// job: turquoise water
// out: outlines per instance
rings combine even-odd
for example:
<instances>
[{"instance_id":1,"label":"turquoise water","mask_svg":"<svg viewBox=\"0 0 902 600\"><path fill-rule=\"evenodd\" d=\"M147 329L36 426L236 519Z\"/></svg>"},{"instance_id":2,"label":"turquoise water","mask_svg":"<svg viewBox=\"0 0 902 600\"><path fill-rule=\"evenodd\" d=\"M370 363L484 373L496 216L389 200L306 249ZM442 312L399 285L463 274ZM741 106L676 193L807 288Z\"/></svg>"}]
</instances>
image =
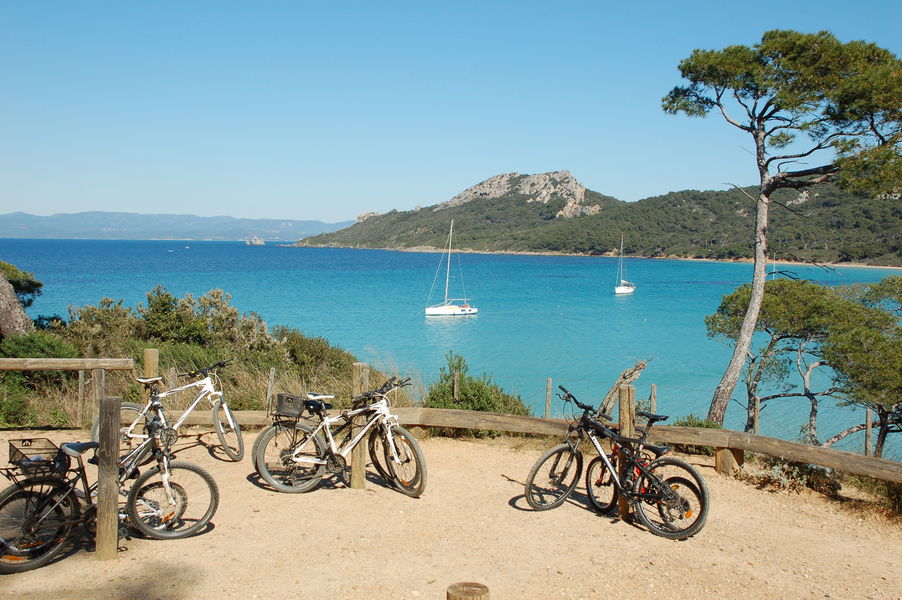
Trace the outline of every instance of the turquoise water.
<instances>
[{"instance_id":1,"label":"turquoise water","mask_svg":"<svg viewBox=\"0 0 902 600\"><path fill-rule=\"evenodd\" d=\"M620 373L641 358L650 364L636 383L638 396L647 398L652 382L657 386L658 411L676 417L692 413L705 415L713 391L730 357L730 347L706 337L704 317L716 309L722 296L751 279L751 264L641 259L626 259L627 272L639 287L633 296L615 296L612 290L618 264L615 258L468 254L458 255L467 292L480 314L470 317L425 319L423 312L439 261L439 254L369 250L263 247L223 242L16 240L0 240L0 258L31 272L45 285L29 314L66 314L69 305L95 304L105 296L133 305L145 300L146 291L161 283L177 296L220 288L232 294L232 303L243 312L254 311L270 324L293 326L311 336L322 336L378 368L389 368L427 383L436 377L449 349L464 356L473 375L487 373L508 391L519 393L538 415L543 411L547 377L573 390L580 399L597 402ZM787 400L764 410L761 428L765 434L794 440L807 414L807 403ZM793 275L832 285L878 281L895 271L884 269L843 268L837 270L792 266ZM819 419L820 438L825 438L863 417L825 403ZM744 423L743 409L735 404L728 409L727 426L741 428ZM552 409L560 413L560 404L555 400ZM862 444L856 437L850 450Z\"/></svg>"}]
</instances>

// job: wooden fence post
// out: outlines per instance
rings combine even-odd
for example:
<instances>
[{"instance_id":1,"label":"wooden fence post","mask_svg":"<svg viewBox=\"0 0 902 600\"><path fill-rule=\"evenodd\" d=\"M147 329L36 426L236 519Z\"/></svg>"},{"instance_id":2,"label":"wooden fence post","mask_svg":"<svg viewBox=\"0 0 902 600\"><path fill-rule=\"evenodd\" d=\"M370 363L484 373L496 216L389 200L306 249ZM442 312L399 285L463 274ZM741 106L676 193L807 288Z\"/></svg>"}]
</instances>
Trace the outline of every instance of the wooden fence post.
<instances>
[{"instance_id":1,"label":"wooden fence post","mask_svg":"<svg viewBox=\"0 0 902 600\"><path fill-rule=\"evenodd\" d=\"M366 459L366 442L361 440L352 451L350 464L351 468L350 487L354 489L365 489ZM366 363L354 362L352 369L352 397L367 392L369 386L369 368ZM355 436L357 432L366 422L366 417L356 416L352 424L350 435Z\"/></svg>"},{"instance_id":2,"label":"wooden fence post","mask_svg":"<svg viewBox=\"0 0 902 600\"><path fill-rule=\"evenodd\" d=\"M84 370L78 370L78 409L77 418L79 426L84 426L87 411L85 389L85 374Z\"/></svg>"},{"instance_id":3,"label":"wooden fence post","mask_svg":"<svg viewBox=\"0 0 902 600\"><path fill-rule=\"evenodd\" d=\"M472 582L462 582L453 584L446 589L446 600L490 600L489 589L483 584Z\"/></svg>"},{"instance_id":4,"label":"wooden fence post","mask_svg":"<svg viewBox=\"0 0 902 600\"><path fill-rule=\"evenodd\" d=\"M144 377L157 377L159 374L159 350L154 348L148 348L144 350Z\"/></svg>"},{"instance_id":5,"label":"wooden fence post","mask_svg":"<svg viewBox=\"0 0 902 600\"><path fill-rule=\"evenodd\" d=\"M545 407L544 418L550 418L551 407L552 385L552 378L547 378L546 382L546 386Z\"/></svg>"},{"instance_id":6,"label":"wooden fence post","mask_svg":"<svg viewBox=\"0 0 902 600\"><path fill-rule=\"evenodd\" d=\"M268 378L266 397L266 402L267 412L269 412L274 388L276 369L275 367L271 367L269 374L269 380Z\"/></svg>"},{"instance_id":7,"label":"wooden fence post","mask_svg":"<svg viewBox=\"0 0 902 600\"><path fill-rule=\"evenodd\" d=\"M865 422L865 430L864 453L865 456L871 456L872 440L872 409L866 409Z\"/></svg>"},{"instance_id":8,"label":"wooden fence post","mask_svg":"<svg viewBox=\"0 0 902 600\"><path fill-rule=\"evenodd\" d=\"M618 390L619 396L618 414L619 428L620 435L626 437L634 437L634 409L631 404L635 394L635 387L628 385L621 385ZM618 513L620 518L625 521L629 521L631 519L628 499L625 496L618 494ZM623 482L627 471L627 467L626 462L622 460L618 460L617 468L618 470L618 476Z\"/></svg>"},{"instance_id":9,"label":"wooden fence post","mask_svg":"<svg viewBox=\"0 0 902 600\"><path fill-rule=\"evenodd\" d=\"M652 414L656 414L656 384L651 384L651 388L649 400L649 410Z\"/></svg>"},{"instance_id":10,"label":"wooden fence post","mask_svg":"<svg viewBox=\"0 0 902 600\"><path fill-rule=\"evenodd\" d=\"M108 560L117 558L118 548L118 501L119 497L118 474L119 435L120 421L120 397L103 397L100 402L99 418L100 422L98 455L98 492L96 502L96 555L98 560Z\"/></svg>"},{"instance_id":11,"label":"wooden fence post","mask_svg":"<svg viewBox=\"0 0 902 600\"><path fill-rule=\"evenodd\" d=\"M92 404L92 408L91 423L95 422L99 417L99 412L101 400L106 396L105 389L105 369L92 369L92 382L94 397L94 401Z\"/></svg>"},{"instance_id":12,"label":"wooden fence post","mask_svg":"<svg viewBox=\"0 0 902 600\"><path fill-rule=\"evenodd\" d=\"M459 372L455 371L453 374L453 378L452 397L455 402L459 401Z\"/></svg>"}]
</instances>

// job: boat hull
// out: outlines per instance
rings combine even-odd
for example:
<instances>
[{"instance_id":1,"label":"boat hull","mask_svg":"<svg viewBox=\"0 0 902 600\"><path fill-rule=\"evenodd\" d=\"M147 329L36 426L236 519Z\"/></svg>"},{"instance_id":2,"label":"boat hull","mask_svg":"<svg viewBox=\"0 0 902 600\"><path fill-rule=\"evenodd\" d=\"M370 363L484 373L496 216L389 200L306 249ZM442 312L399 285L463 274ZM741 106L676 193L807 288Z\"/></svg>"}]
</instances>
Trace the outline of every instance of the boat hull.
<instances>
[{"instance_id":1,"label":"boat hull","mask_svg":"<svg viewBox=\"0 0 902 600\"><path fill-rule=\"evenodd\" d=\"M620 285L614 287L614 293L620 295L633 293L635 290L635 285Z\"/></svg>"},{"instance_id":2,"label":"boat hull","mask_svg":"<svg viewBox=\"0 0 902 600\"><path fill-rule=\"evenodd\" d=\"M456 305L451 304L447 305L439 305L425 308L425 316L464 316L477 314L478 308L466 305Z\"/></svg>"}]
</instances>

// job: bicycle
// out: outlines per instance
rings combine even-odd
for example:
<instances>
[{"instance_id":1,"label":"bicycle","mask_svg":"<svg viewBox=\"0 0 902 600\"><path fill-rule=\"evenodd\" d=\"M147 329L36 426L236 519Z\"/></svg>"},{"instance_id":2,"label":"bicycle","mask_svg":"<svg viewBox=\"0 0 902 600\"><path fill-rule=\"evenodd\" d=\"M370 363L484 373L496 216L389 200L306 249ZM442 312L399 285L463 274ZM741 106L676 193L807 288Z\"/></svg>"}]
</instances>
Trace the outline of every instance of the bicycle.
<instances>
[{"instance_id":1,"label":"bicycle","mask_svg":"<svg viewBox=\"0 0 902 600\"><path fill-rule=\"evenodd\" d=\"M177 431L203 398L207 398L211 404L213 424L223 450L232 461L240 461L244 455L244 443L240 426L228 405L222 392L218 370L229 364L232 360L224 360L207 367L178 374L178 377L203 377L185 385L159 392L159 384L163 381L163 377L135 378L151 393L148 402L143 406L136 403L121 402L121 411L134 416L128 425L121 429L121 443L129 450L148 437L140 431L146 422L148 412L153 402L191 388L200 388L198 394L181 415L171 428ZM91 439L97 442L99 434L99 420L92 425ZM164 414L163 421L164 427L169 427Z\"/></svg>"},{"instance_id":2,"label":"bicycle","mask_svg":"<svg viewBox=\"0 0 902 600\"><path fill-rule=\"evenodd\" d=\"M424 457L416 440L410 432L400 426L398 419L390 410L386 395L409 384L410 379L392 377L379 388L354 397L352 409L330 417L326 413L333 405L324 401L335 397L331 395L312 394L302 397L285 394L278 394L275 412L275 422L260 433L254 445L254 465L261 478L276 490L291 493L307 492L315 489L327 472L343 474L347 467L347 456L367 435L369 455L377 472L400 492L411 497L419 497L425 489L427 475ZM367 422L357 431L352 433L351 424L358 415L367 417ZM305 411L318 422L315 427L299 421ZM342 423L333 432L332 425Z\"/></svg>"},{"instance_id":3,"label":"bicycle","mask_svg":"<svg viewBox=\"0 0 902 600\"><path fill-rule=\"evenodd\" d=\"M709 498L706 484L696 469L678 458L667 456L670 447L646 444L653 423L666 420L666 416L640 411L636 414L647 419L647 423L639 438L622 437L616 430L593 418L594 407L581 403L564 386L559 386L564 395L560 396L565 403L571 401L584 412L577 423L570 426L563 443L547 451L531 469L525 485L525 498L534 510L546 510L561 505L574 490L581 476L583 459L579 446L583 439L588 438L599 455L590 462L586 472L586 488L590 502L595 509L607 513L614 506L618 494L624 496L640 522L652 533L669 539L686 539L701 530L707 517ZM611 453L604 452L598 437L611 441ZM619 475L615 463L623 464L623 476ZM598 414L600 418L610 421L610 415Z\"/></svg>"},{"instance_id":4,"label":"bicycle","mask_svg":"<svg viewBox=\"0 0 902 600\"><path fill-rule=\"evenodd\" d=\"M76 525L82 525L90 535L96 534L96 495L98 483L89 484L82 454L94 448L96 455L87 461L96 464L97 441L64 443L59 447L46 438L10 440L10 464L0 472L13 483L0 493L0 573L18 573L43 566L62 551L67 541L74 536ZM219 491L214 479L201 467L185 461L172 461L169 447L178 435L164 427L158 415L163 407L156 402L154 408L155 415L149 421L147 439L119 460L118 480L119 494L126 497L124 509L119 510L119 536L129 538L128 529L132 527L146 537L158 539L173 539L187 537L199 531L209 523L218 507ZM141 474L138 466L149 454L158 464ZM135 479L127 493L124 486L131 479Z\"/></svg>"}]
</instances>

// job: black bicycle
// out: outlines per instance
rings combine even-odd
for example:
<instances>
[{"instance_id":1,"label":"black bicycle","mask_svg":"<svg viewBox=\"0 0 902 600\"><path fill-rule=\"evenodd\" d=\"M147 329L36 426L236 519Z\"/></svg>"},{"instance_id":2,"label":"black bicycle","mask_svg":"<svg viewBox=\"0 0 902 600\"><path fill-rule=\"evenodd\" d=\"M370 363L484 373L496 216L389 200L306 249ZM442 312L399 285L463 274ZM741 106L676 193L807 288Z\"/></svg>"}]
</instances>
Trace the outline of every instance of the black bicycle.
<instances>
[{"instance_id":1,"label":"black bicycle","mask_svg":"<svg viewBox=\"0 0 902 600\"><path fill-rule=\"evenodd\" d=\"M47 438L10 440L10 463L14 465L0 470L13 483L0 493L0 573L18 573L43 566L59 554L81 524L91 536L96 532L96 503L97 482L89 484L83 457L83 453L98 447L98 442L65 443L58 447ZM157 415L147 423L148 437L119 461L118 483L121 495L126 496L125 506L119 511L120 537L127 537L129 526L149 538L170 539L186 537L200 531L210 521L218 506L219 494L215 481L204 469L189 462L171 460L170 446L178 436L173 429L164 427ZM157 464L141 474L138 468L148 457L157 459ZM162 405L154 407L154 414L162 410ZM126 483L135 479L127 493ZM96 463L96 456L87 462Z\"/></svg>"},{"instance_id":2,"label":"black bicycle","mask_svg":"<svg viewBox=\"0 0 902 600\"><path fill-rule=\"evenodd\" d=\"M582 475L583 457L579 445L588 437L598 454L586 468L586 485L589 501L596 510L607 513L615 506L618 493L626 497L638 520L652 533L669 539L685 539L700 531L706 520L709 502L707 486L696 469L680 459L668 455L670 447L647 444L647 438L653 424L669 417L640 411L636 414L647 419L647 424L638 438L622 437L616 429L594 418L595 407L581 403L564 386L558 386L565 395L558 395L565 403L572 401L583 413L576 423L570 426L563 442L548 451L539 459L530 472L525 485L525 498L534 510L547 510L561 505L573 492ZM599 438L610 440L611 450L605 453ZM610 415L598 414L599 418L610 421Z\"/></svg>"}]
</instances>

